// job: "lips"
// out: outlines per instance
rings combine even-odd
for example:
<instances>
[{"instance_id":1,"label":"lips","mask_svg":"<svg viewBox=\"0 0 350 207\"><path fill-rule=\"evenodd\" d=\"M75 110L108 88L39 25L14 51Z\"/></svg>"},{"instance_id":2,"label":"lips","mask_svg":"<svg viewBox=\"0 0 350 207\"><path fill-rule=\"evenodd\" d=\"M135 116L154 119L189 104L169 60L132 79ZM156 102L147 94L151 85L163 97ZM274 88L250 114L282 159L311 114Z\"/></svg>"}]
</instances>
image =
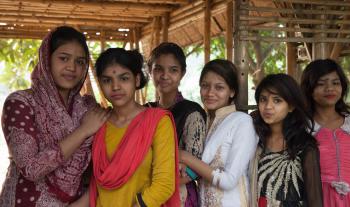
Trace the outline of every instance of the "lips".
<instances>
[{"instance_id":1,"label":"lips","mask_svg":"<svg viewBox=\"0 0 350 207\"><path fill-rule=\"evenodd\" d=\"M76 76L74 75L67 74L63 74L62 77L66 80L71 81L76 79Z\"/></svg>"},{"instance_id":2,"label":"lips","mask_svg":"<svg viewBox=\"0 0 350 207\"><path fill-rule=\"evenodd\" d=\"M336 95L325 95L324 97L327 99L335 99L336 97Z\"/></svg>"},{"instance_id":3,"label":"lips","mask_svg":"<svg viewBox=\"0 0 350 207\"><path fill-rule=\"evenodd\" d=\"M122 94L113 94L112 96L111 94L111 99L116 100L118 100L124 97L124 95Z\"/></svg>"}]
</instances>

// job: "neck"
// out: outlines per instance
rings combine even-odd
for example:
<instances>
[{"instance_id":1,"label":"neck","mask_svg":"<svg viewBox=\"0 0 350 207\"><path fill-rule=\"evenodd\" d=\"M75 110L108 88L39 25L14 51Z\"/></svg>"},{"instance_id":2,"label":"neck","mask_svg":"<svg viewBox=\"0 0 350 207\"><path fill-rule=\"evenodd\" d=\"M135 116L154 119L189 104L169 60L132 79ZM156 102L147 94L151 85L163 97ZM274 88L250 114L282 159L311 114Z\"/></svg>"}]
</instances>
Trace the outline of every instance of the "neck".
<instances>
[{"instance_id":1,"label":"neck","mask_svg":"<svg viewBox=\"0 0 350 207\"><path fill-rule=\"evenodd\" d=\"M67 107L68 103L69 91L67 91L59 90L58 93L59 91L59 95L60 95L65 106Z\"/></svg>"},{"instance_id":2,"label":"neck","mask_svg":"<svg viewBox=\"0 0 350 207\"><path fill-rule=\"evenodd\" d=\"M271 133L271 137L283 137L282 124L283 123L280 123L276 124L270 125Z\"/></svg>"},{"instance_id":3,"label":"neck","mask_svg":"<svg viewBox=\"0 0 350 207\"><path fill-rule=\"evenodd\" d=\"M160 94L159 99L159 103L160 107L165 108L169 108L173 105L175 104L175 99L177 95L178 91L172 91L174 92L165 93L167 94L161 93Z\"/></svg>"},{"instance_id":4,"label":"neck","mask_svg":"<svg viewBox=\"0 0 350 207\"><path fill-rule=\"evenodd\" d=\"M340 116L336 111L335 106L333 107L316 107L315 109L314 119L322 121L332 120L333 119Z\"/></svg>"}]
</instances>

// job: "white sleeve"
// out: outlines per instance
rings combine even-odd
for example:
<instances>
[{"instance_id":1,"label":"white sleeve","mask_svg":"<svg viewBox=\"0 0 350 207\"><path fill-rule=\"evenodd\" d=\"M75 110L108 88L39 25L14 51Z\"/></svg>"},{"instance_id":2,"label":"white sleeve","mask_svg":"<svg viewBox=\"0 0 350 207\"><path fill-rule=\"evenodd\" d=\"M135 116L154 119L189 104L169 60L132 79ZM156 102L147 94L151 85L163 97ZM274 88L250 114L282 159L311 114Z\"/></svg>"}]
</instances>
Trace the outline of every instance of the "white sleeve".
<instances>
[{"instance_id":1,"label":"white sleeve","mask_svg":"<svg viewBox=\"0 0 350 207\"><path fill-rule=\"evenodd\" d=\"M232 127L229 127L230 131L227 135L232 137L232 143L227 155L226 161L223 170L217 169L213 171L213 185L218 187L224 190L229 190L234 189L242 175L246 174L249 163L255 152L257 145L258 141L258 137L255 131L252 120L250 116L242 116L235 120L235 122L232 122Z\"/></svg>"}]
</instances>

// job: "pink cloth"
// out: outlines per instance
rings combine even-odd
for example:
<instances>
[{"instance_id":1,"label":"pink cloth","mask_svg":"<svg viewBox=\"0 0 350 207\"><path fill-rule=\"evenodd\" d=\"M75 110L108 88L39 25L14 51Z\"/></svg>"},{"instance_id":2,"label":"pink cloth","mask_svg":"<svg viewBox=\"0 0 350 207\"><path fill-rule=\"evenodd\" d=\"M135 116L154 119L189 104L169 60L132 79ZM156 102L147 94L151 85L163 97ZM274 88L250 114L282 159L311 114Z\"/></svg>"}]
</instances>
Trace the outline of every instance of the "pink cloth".
<instances>
[{"instance_id":1,"label":"pink cloth","mask_svg":"<svg viewBox=\"0 0 350 207\"><path fill-rule=\"evenodd\" d=\"M105 142L106 125L102 126L95 136L92 155L93 163L93 171L94 179L91 179L90 188L90 206L95 207L96 205L97 194L96 183L97 183L105 188L110 190L118 188L127 182L142 162L152 144L156 128L161 118L167 115L171 118L174 129L175 125L171 113L168 111L156 108L147 108L133 119L129 125L117 149L113 155L111 162L107 157ZM177 145L175 144L175 176L175 184L176 186L175 191L171 197L162 207L175 207L180 206L179 187L178 189L179 179ZM174 135L175 143L177 142L176 132Z\"/></svg>"},{"instance_id":2,"label":"pink cloth","mask_svg":"<svg viewBox=\"0 0 350 207\"><path fill-rule=\"evenodd\" d=\"M32 85L30 89L14 92L5 100L2 116L2 125L5 138L9 149L10 157L10 165L8 169L8 173L0 196L0 206L22 206L26 207L43 206L53 206L57 207L66 206L70 202L77 198L81 185L82 174L89 164L91 157L91 148L92 138L87 139L81 146L68 160L64 160L58 143L80 125L80 121L86 111L97 103L90 97L81 97L79 92L83 84L84 79L71 91L68 101L68 110L64 105L59 94L50 72L50 62L49 45L51 33L43 41L39 53L39 61L32 73Z\"/></svg>"},{"instance_id":3,"label":"pink cloth","mask_svg":"<svg viewBox=\"0 0 350 207\"><path fill-rule=\"evenodd\" d=\"M337 192L336 188L331 185L340 182L350 184L350 134L342 128L347 128L347 126L343 126L343 127L335 130L331 130L326 128L320 128L315 136L319 143L320 157L321 174L323 194L324 206L327 207L350 207L350 191L345 196ZM344 123L347 124L348 120Z\"/></svg>"}]
</instances>

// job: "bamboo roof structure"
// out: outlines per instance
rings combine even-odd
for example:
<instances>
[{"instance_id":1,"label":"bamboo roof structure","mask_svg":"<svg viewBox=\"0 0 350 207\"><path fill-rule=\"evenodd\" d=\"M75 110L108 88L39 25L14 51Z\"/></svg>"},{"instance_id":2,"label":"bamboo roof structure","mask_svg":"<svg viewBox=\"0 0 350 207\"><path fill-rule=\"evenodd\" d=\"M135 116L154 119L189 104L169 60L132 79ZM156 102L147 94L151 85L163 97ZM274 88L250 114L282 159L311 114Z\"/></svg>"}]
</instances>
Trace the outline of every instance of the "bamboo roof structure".
<instances>
[{"instance_id":1,"label":"bamboo roof structure","mask_svg":"<svg viewBox=\"0 0 350 207\"><path fill-rule=\"evenodd\" d=\"M210 53L210 39L215 36L225 36L226 44L226 58L234 61L240 71L240 80L242 89L247 91L247 58L246 53L247 43L251 41L280 42L286 42L287 48L287 69L289 74L293 75L293 69L296 65L296 60L302 56L306 56L309 60L330 57L336 59L343 55L350 55L350 0L0 0L0 38L13 38L42 39L51 30L55 27L63 25L70 25L84 33L88 40L107 41L118 41L131 44L131 48L141 49L146 58L154 47L163 41L172 41L183 47L190 45L204 45L205 61L209 61ZM247 94L237 99L244 106L247 102Z\"/></svg>"},{"instance_id":2,"label":"bamboo roof structure","mask_svg":"<svg viewBox=\"0 0 350 207\"><path fill-rule=\"evenodd\" d=\"M138 39L142 41L142 45L145 55L158 43L165 40L176 42L183 47L192 44L204 44L205 23L204 18L205 14L206 2L210 2L209 6L211 14L210 19L211 24L210 36L223 35L227 30L227 5L231 2L235 3L240 1L217 0L91 0L0 0L0 38L19 38L42 39L45 34L53 28L60 25L70 25L80 30L91 40L134 42ZM253 40L296 42L313 42L324 41L333 43L337 42L349 45L350 23L350 2L345 0L250 0L248 4L239 8L239 20L246 24L240 24L237 30L246 30L250 35L243 35L240 39L249 41ZM254 31L296 32L292 37L263 37L251 35ZM279 25L294 25L285 28ZM327 32L322 36L316 36L323 32ZM319 27L322 24L324 28Z\"/></svg>"}]
</instances>

